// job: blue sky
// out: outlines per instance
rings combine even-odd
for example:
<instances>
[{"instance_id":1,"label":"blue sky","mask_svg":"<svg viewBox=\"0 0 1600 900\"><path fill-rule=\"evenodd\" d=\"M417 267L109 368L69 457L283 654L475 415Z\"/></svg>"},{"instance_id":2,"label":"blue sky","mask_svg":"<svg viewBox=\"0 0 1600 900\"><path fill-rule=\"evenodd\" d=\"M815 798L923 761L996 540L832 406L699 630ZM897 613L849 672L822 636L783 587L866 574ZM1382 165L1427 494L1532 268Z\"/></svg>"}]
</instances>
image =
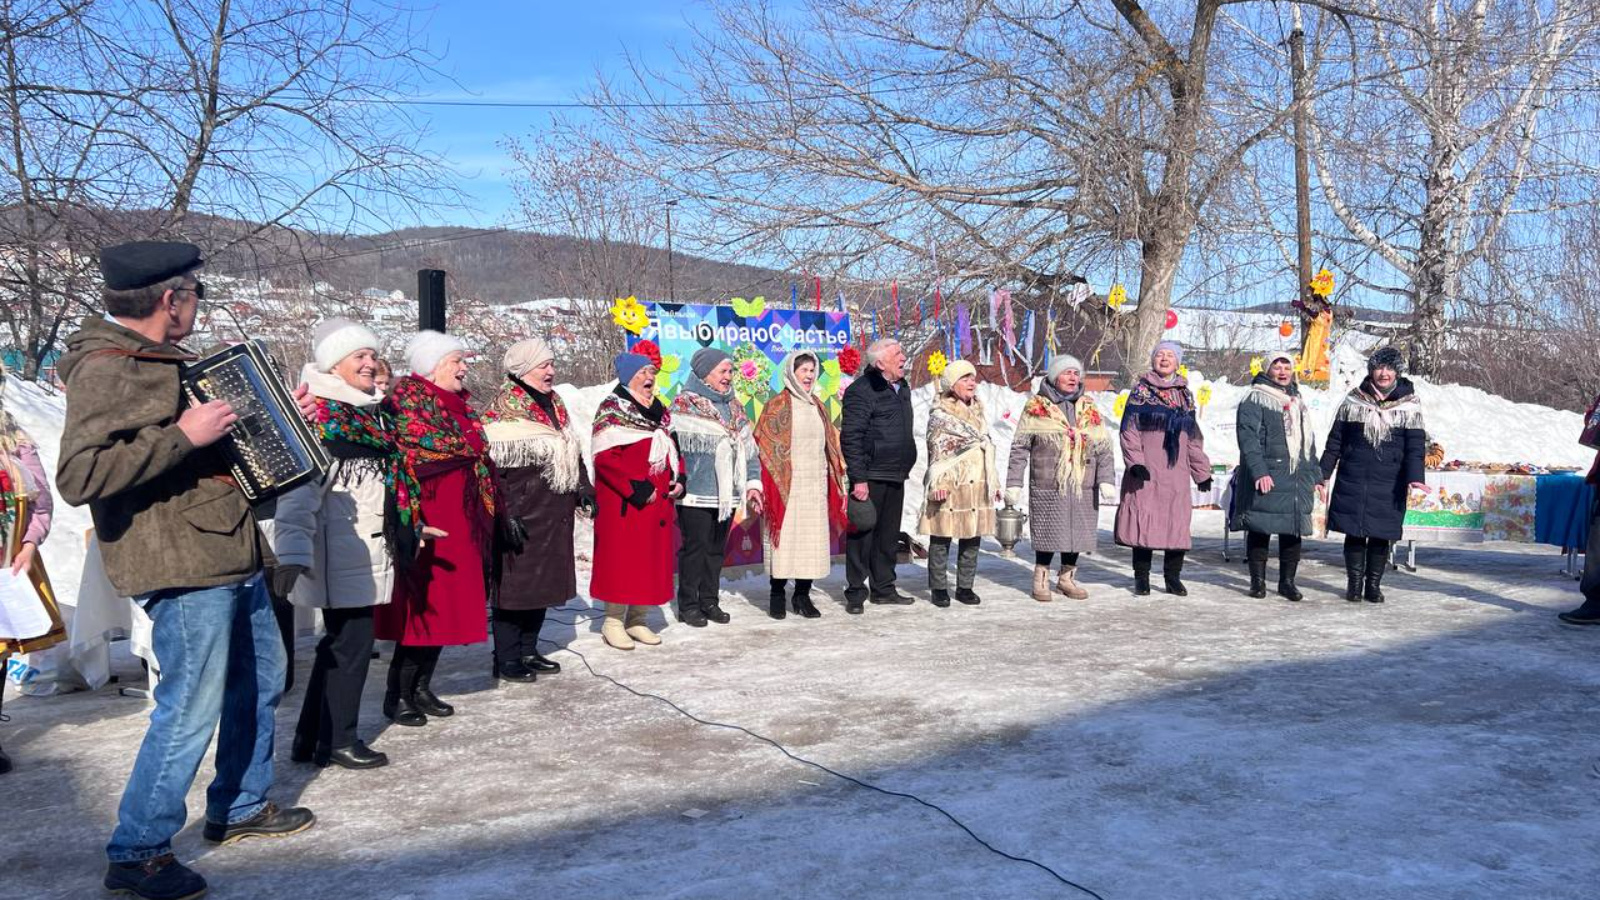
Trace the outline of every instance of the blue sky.
<instances>
[{"instance_id":1,"label":"blue sky","mask_svg":"<svg viewBox=\"0 0 1600 900\"><path fill-rule=\"evenodd\" d=\"M672 42L684 44L692 37L687 21L706 18L702 4L677 0L593 0L579 3L454 0L433 9L426 42L433 51L443 56L439 68L460 84L436 83L429 97L503 101L572 101L592 83L597 70L616 73L625 67L624 53L630 52L654 67L672 67ZM474 208L463 212L445 212L426 224L499 225L515 220L520 215L505 171L510 161L499 143L509 135L526 135L547 126L554 112L546 109L424 107L412 111L429 125L428 147L444 154L461 175L459 183Z\"/></svg>"}]
</instances>

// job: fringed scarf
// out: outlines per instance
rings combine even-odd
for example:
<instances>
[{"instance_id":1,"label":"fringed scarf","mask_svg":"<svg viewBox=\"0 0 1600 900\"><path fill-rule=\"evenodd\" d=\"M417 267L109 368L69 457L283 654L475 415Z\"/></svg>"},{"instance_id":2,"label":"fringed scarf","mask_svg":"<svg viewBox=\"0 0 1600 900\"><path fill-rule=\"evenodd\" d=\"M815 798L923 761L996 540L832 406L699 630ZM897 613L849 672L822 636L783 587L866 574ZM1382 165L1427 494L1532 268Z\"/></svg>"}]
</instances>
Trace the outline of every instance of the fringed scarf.
<instances>
[{"instance_id":1,"label":"fringed scarf","mask_svg":"<svg viewBox=\"0 0 1600 900\"><path fill-rule=\"evenodd\" d=\"M1055 446L1058 452L1056 478L1058 490L1076 492L1081 490L1091 455L1110 442L1110 434L1099 411L1092 401L1085 401L1081 389L1069 397L1047 382L1042 384L1040 393L1029 399L1024 406L1017 433L1040 437Z\"/></svg>"},{"instance_id":2,"label":"fringed scarf","mask_svg":"<svg viewBox=\"0 0 1600 900\"><path fill-rule=\"evenodd\" d=\"M620 385L599 404L593 426L592 453L596 457L604 451L643 441L650 441L649 460L651 475L670 470L675 474L679 466L678 450L671 436L672 415L658 398L652 398L650 407L643 407L634 400L625 385Z\"/></svg>"},{"instance_id":3,"label":"fringed scarf","mask_svg":"<svg viewBox=\"0 0 1600 900\"><path fill-rule=\"evenodd\" d=\"M1195 411L1195 401L1184 377L1176 374L1164 378L1153 371L1142 376L1131 392L1125 407L1122 423L1124 429L1131 427L1144 432L1158 431L1164 433L1163 445L1169 466L1177 466L1181 434L1199 440L1200 432Z\"/></svg>"},{"instance_id":4,"label":"fringed scarf","mask_svg":"<svg viewBox=\"0 0 1600 900\"><path fill-rule=\"evenodd\" d=\"M563 494L576 492L581 482L582 452L563 401L555 392L544 395L514 376L508 376L508 380L484 414L490 456L499 468L538 467L551 490ZM548 409L538 401L542 395L551 403Z\"/></svg>"},{"instance_id":5,"label":"fringed scarf","mask_svg":"<svg viewBox=\"0 0 1600 900\"><path fill-rule=\"evenodd\" d=\"M316 400L316 420L322 441L331 456L340 461L338 483L345 487L361 473L381 477L384 487L383 536L391 558L398 567L405 568L413 561L420 546L422 523L420 485L406 455L399 450L392 425L376 404L363 406L319 396Z\"/></svg>"},{"instance_id":6,"label":"fringed scarf","mask_svg":"<svg viewBox=\"0 0 1600 900\"><path fill-rule=\"evenodd\" d=\"M1379 453L1395 428L1424 430L1420 398L1415 394L1413 385L1408 379L1400 378L1386 398L1368 377L1344 399L1336 415L1337 421L1361 423L1365 439Z\"/></svg>"},{"instance_id":7,"label":"fringed scarf","mask_svg":"<svg viewBox=\"0 0 1600 900\"><path fill-rule=\"evenodd\" d=\"M496 512L495 479L481 420L468 404L466 392L449 392L415 376L405 376L394 383L392 392L383 402L383 408L393 419L397 444L418 480L462 467L470 467L471 479L467 496L469 518L480 531L473 536L486 547Z\"/></svg>"},{"instance_id":8,"label":"fringed scarf","mask_svg":"<svg viewBox=\"0 0 1600 900\"><path fill-rule=\"evenodd\" d=\"M1297 383L1291 382L1286 389L1279 386L1264 372L1254 378L1251 389L1244 400L1281 414L1286 437L1290 473L1297 471L1302 463L1312 462L1316 456L1314 440L1306 422L1308 411L1306 404L1300 396Z\"/></svg>"},{"instance_id":9,"label":"fringed scarf","mask_svg":"<svg viewBox=\"0 0 1600 900\"><path fill-rule=\"evenodd\" d=\"M995 474L995 449L988 433L988 420L982 403L975 398L968 404L946 394L931 410L927 428L928 466L924 481L928 491L983 482L989 491L1000 483Z\"/></svg>"},{"instance_id":10,"label":"fringed scarf","mask_svg":"<svg viewBox=\"0 0 1600 900\"><path fill-rule=\"evenodd\" d=\"M729 518L742 503L743 491L740 489L750 456L757 451L747 416L731 390L723 394L716 393L697 376L691 375L672 403L673 420L672 429L677 436L682 453L713 455L717 480L719 520ZM728 413L725 417L712 397L725 401Z\"/></svg>"},{"instance_id":11,"label":"fringed scarf","mask_svg":"<svg viewBox=\"0 0 1600 900\"><path fill-rule=\"evenodd\" d=\"M764 518L770 544L777 549L792 484L793 423L797 401L801 406L800 415L817 415L822 422L827 473L827 506L830 525L840 533L847 531L845 472L838 431L822 406L810 397L796 401L796 389L781 392L764 406L754 429L754 439L761 462L764 505Z\"/></svg>"}]
</instances>

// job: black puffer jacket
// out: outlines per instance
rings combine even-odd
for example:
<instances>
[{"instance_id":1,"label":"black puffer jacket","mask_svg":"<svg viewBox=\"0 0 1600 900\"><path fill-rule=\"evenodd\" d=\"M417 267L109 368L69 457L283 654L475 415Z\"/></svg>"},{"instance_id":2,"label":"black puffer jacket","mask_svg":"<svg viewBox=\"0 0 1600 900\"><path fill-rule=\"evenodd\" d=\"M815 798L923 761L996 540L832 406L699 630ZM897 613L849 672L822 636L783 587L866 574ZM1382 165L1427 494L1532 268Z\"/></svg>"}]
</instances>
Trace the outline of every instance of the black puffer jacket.
<instances>
[{"instance_id":1,"label":"black puffer jacket","mask_svg":"<svg viewBox=\"0 0 1600 900\"><path fill-rule=\"evenodd\" d=\"M841 445L848 480L852 485L869 481L901 482L907 478L916 461L917 455L913 431L913 414L910 386L902 382L897 392L876 367L871 367L845 390L842 406Z\"/></svg>"},{"instance_id":2,"label":"black puffer jacket","mask_svg":"<svg viewBox=\"0 0 1600 900\"><path fill-rule=\"evenodd\" d=\"M1376 445L1368 438L1368 423L1376 414L1370 400L1376 393L1367 380L1341 404L1321 458L1321 470L1325 479L1337 472L1328 512L1328 530L1352 536L1396 541L1401 539L1409 484L1424 482L1426 442L1420 407L1414 400L1415 392L1410 380L1401 378L1384 403L1390 424L1386 438Z\"/></svg>"}]
</instances>

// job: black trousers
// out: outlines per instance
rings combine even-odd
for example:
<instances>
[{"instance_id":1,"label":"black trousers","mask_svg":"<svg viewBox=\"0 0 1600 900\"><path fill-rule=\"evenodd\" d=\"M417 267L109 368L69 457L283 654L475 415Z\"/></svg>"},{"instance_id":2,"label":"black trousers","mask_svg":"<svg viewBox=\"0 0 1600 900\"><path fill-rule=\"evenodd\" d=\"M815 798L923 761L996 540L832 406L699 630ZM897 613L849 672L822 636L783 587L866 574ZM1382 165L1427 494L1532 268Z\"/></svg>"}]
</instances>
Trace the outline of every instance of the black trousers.
<instances>
[{"instance_id":1,"label":"black trousers","mask_svg":"<svg viewBox=\"0 0 1600 900\"><path fill-rule=\"evenodd\" d=\"M1264 560L1268 559L1271 534L1249 531L1246 535L1247 559ZM1298 559L1298 552L1302 542L1301 536L1296 534L1278 534L1280 559L1287 557Z\"/></svg>"},{"instance_id":2,"label":"black trousers","mask_svg":"<svg viewBox=\"0 0 1600 900\"><path fill-rule=\"evenodd\" d=\"M1344 551L1347 567L1351 571L1364 570L1369 577L1381 577L1389 562L1391 542L1385 539L1345 536Z\"/></svg>"},{"instance_id":3,"label":"black trousers","mask_svg":"<svg viewBox=\"0 0 1600 900\"><path fill-rule=\"evenodd\" d=\"M500 664L518 661L536 654L538 637L546 616L547 609L523 610L510 610L495 608L493 612L493 635L495 659Z\"/></svg>"},{"instance_id":4,"label":"black trousers","mask_svg":"<svg viewBox=\"0 0 1600 900\"><path fill-rule=\"evenodd\" d=\"M1079 561L1079 552L1061 551L1060 556L1062 564L1068 566L1077 566ZM1051 552L1035 551L1036 565L1049 566L1056 553Z\"/></svg>"},{"instance_id":5,"label":"black trousers","mask_svg":"<svg viewBox=\"0 0 1600 900\"><path fill-rule=\"evenodd\" d=\"M678 522L682 540L678 555L678 587L677 596L680 612L717 606L725 549L733 517L719 521L717 508L678 506Z\"/></svg>"},{"instance_id":6,"label":"black trousers","mask_svg":"<svg viewBox=\"0 0 1600 900\"><path fill-rule=\"evenodd\" d=\"M320 748L339 749L351 746L356 741L360 702L367 676L374 639L374 606L346 609L326 609L322 611L325 633L317 646L296 731L296 739Z\"/></svg>"},{"instance_id":7,"label":"black trousers","mask_svg":"<svg viewBox=\"0 0 1600 900\"><path fill-rule=\"evenodd\" d=\"M895 593L898 543L905 496L904 482L868 481L869 497L876 511L876 525L871 531L849 534L846 541L847 594L857 595L865 594L869 580L873 595L884 596Z\"/></svg>"}]
</instances>

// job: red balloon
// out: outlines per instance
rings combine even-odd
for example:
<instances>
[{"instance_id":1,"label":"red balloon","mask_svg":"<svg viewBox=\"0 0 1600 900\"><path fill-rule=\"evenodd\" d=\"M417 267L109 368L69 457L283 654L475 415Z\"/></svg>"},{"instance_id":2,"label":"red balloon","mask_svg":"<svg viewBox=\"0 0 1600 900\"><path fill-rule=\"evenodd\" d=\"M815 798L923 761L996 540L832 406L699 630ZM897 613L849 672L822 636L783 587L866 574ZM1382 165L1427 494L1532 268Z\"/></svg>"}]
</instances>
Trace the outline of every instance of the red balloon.
<instances>
[{"instance_id":1,"label":"red balloon","mask_svg":"<svg viewBox=\"0 0 1600 900\"><path fill-rule=\"evenodd\" d=\"M1173 310L1169 309L1166 313L1165 328L1169 330L1175 328L1178 322L1178 318L1177 313Z\"/></svg>"}]
</instances>

